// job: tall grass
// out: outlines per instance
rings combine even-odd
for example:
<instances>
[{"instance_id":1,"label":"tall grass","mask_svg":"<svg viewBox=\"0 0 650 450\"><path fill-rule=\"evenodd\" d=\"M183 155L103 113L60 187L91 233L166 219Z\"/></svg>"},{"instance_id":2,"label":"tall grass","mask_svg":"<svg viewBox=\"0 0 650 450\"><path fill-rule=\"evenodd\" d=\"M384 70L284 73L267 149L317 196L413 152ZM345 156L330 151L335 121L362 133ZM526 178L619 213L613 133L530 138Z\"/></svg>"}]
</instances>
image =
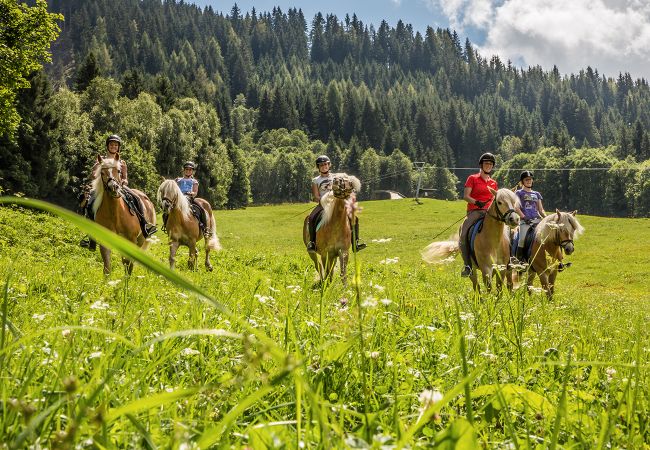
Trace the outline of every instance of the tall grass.
<instances>
[{"instance_id":1,"label":"tall grass","mask_svg":"<svg viewBox=\"0 0 650 450\"><path fill-rule=\"evenodd\" d=\"M583 217L586 235L577 242L573 268L559 275L556 299L549 303L543 295L525 296L524 292L477 298L457 275L458 265L431 267L420 264L418 250L463 212L459 203L425 201L420 207L408 201L368 202L361 216L362 237L371 245L351 260L355 270L349 290L338 281L320 287L301 243L301 217L294 217L305 205L286 205L216 213L217 228L225 250L217 254L214 273L167 270L165 237L146 254L83 219L45 204L4 197L0 202L14 205L0 208L0 275L4 283L0 345L0 416L2 440L8 448L39 447L117 448L302 447L483 447L545 448L642 447L650 443L648 424L648 333L642 325L649 319L645 280L648 274L634 243L650 237L646 221ZM102 277L100 257L76 245L85 231L139 263L128 280L117 263L109 277ZM46 214L25 207L46 209Z\"/></svg>"}]
</instances>

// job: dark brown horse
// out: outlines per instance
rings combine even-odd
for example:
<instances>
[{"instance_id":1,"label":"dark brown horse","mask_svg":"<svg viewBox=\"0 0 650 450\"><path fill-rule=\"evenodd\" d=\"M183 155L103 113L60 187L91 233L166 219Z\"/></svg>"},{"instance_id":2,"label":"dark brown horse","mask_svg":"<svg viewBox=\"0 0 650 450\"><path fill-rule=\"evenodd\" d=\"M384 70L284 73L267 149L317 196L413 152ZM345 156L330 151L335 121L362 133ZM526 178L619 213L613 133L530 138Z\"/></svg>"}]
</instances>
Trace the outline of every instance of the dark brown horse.
<instances>
[{"instance_id":1,"label":"dark brown horse","mask_svg":"<svg viewBox=\"0 0 650 450\"><path fill-rule=\"evenodd\" d=\"M512 191L505 189L494 190L489 188L494 197L485 217L482 228L477 234L474 243L474 258L472 258L472 273L470 277L475 290L480 290L477 275L477 268L482 272L484 283L489 293L491 289L493 275L496 269L497 276L496 283L497 291L501 290L503 281L506 280L508 288L512 290L512 279L510 269L508 265L509 259L509 233L506 227L513 228L518 226L520 219L514 208L518 203L518 198ZM434 242L427 247L422 253L422 259L429 263L438 263L459 251L459 244L458 239L448 241Z\"/></svg>"},{"instance_id":2,"label":"dark brown horse","mask_svg":"<svg viewBox=\"0 0 650 450\"><path fill-rule=\"evenodd\" d=\"M528 290L532 288L535 275L539 276L541 285L550 300L554 294L555 282L559 267L562 267L563 253L570 255L575 251L574 239L584 232L584 229L575 216L577 211L569 212L561 212L557 209L555 214L550 214L540 221L535 230L535 237L532 245L530 265L528 271L527 282Z\"/></svg>"},{"instance_id":3,"label":"dark brown horse","mask_svg":"<svg viewBox=\"0 0 650 450\"><path fill-rule=\"evenodd\" d=\"M190 202L182 192L174 180L164 180L158 190L157 199L163 210L168 215L165 228L170 240L170 254L169 258L170 268L174 270L176 253L180 245L188 246L190 254L188 264L193 271L196 267L197 251L196 244L203 236L205 241L205 265L208 272L213 270L210 260L210 250L220 250L221 246L216 231L216 226L211 207L206 200L199 198L193 200L202 207L205 214L206 234L201 231L197 218L192 213Z\"/></svg>"},{"instance_id":4,"label":"dark brown horse","mask_svg":"<svg viewBox=\"0 0 650 450\"><path fill-rule=\"evenodd\" d=\"M356 220L355 213L357 208L355 192L360 191L360 181L355 177L343 173L333 174L332 190L323 195L320 201L323 208L322 218L316 233L316 253L309 253L320 276L321 281L327 280L331 281L335 264L338 258L340 264L340 269L342 281L346 285L347 267L352 236L351 223ZM303 238L305 246L309 241L308 217L305 217L303 229Z\"/></svg>"},{"instance_id":5,"label":"dark brown horse","mask_svg":"<svg viewBox=\"0 0 650 450\"><path fill-rule=\"evenodd\" d=\"M94 173L93 188L95 195L95 200L93 204L93 211L96 222L113 232L136 244L145 250L149 247L150 241L143 236L138 218L132 213L124 198L118 153L114 158L102 158L99 154L97 160L98 164ZM154 206L145 193L135 189L129 190L141 201L145 218L147 222L155 225L156 218ZM104 265L104 274L108 275L111 270L111 249L100 245L100 250ZM131 274L133 266L133 261L123 257L122 260L127 274Z\"/></svg>"}]
</instances>

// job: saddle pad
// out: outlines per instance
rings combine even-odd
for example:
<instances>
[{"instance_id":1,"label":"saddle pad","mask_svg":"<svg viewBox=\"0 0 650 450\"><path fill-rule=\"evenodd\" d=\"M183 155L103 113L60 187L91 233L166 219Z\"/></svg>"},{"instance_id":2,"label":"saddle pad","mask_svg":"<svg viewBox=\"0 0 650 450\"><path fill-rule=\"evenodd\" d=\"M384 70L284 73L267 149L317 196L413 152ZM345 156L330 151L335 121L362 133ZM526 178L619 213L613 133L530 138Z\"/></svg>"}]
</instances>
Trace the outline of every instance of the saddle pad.
<instances>
[{"instance_id":1,"label":"saddle pad","mask_svg":"<svg viewBox=\"0 0 650 450\"><path fill-rule=\"evenodd\" d=\"M524 252L523 254L526 260L526 261L530 261L531 254L532 250L532 244L534 240L536 228L536 223L528 229L524 244ZM518 246L519 236L519 229L515 233L511 242L510 252L510 256L516 256L516 251Z\"/></svg>"}]
</instances>

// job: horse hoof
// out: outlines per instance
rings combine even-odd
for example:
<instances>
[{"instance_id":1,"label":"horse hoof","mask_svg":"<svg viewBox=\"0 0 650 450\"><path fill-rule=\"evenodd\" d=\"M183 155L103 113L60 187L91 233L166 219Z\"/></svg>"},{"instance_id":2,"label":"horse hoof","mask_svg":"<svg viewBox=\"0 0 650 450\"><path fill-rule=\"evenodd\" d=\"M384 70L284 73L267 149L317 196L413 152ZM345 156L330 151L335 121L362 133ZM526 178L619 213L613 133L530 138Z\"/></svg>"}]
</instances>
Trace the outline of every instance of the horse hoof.
<instances>
[{"instance_id":1,"label":"horse hoof","mask_svg":"<svg viewBox=\"0 0 650 450\"><path fill-rule=\"evenodd\" d=\"M212 272L213 271L213 267L211 266L206 266L206 270L209 272Z\"/></svg>"}]
</instances>

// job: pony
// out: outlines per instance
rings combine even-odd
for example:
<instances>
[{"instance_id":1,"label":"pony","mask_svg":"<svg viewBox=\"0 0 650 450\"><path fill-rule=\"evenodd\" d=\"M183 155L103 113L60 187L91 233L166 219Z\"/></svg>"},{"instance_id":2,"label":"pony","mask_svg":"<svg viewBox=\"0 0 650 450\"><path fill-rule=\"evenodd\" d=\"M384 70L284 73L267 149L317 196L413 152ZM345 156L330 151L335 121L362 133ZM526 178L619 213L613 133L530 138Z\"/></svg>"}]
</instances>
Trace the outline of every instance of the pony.
<instances>
[{"instance_id":1,"label":"pony","mask_svg":"<svg viewBox=\"0 0 650 450\"><path fill-rule=\"evenodd\" d=\"M200 213L205 214L205 223L209 232L203 234L200 228L198 219L192 214L192 206L189 200L181 191L175 180L163 180L157 192L157 200L164 213L168 215L164 226L169 238L170 252L169 260L170 268L174 270L176 253L180 245L186 245L189 249L189 256L188 265L191 270L195 270L198 252L196 245L203 235L205 243L205 266L208 271L214 270L210 260L210 250L218 251L222 248L216 232L216 224L209 202L199 197L193 200L204 210Z\"/></svg>"},{"instance_id":2,"label":"pony","mask_svg":"<svg viewBox=\"0 0 650 450\"><path fill-rule=\"evenodd\" d=\"M509 266L509 229L516 228L519 224L520 218L514 208L520 203L518 198L510 189L502 189L496 190L489 188L494 198L483 220L482 226L476 234L470 256L472 271L470 277L475 291L480 291L476 268L482 272L484 285L489 293L491 289L494 270L497 270L496 288L499 293L502 288L503 280L506 280L508 289L512 290L512 283L511 270ZM452 240L435 242L428 245L421 253L422 259L429 263L438 263L455 254L459 251L459 240L456 238ZM471 237L472 228L468 233Z\"/></svg>"},{"instance_id":3,"label":"pony","mask_svg":"<svg viewBox=\"0 0 650 450\"><path fill-rule=\"evenodd\" d=\"M135 214L131 212L130 208L126 201L121 179L119 153L113 157L104 158L100 155L97 156L97 164L93 174L92 188L95 194L95 199L92 208L95 222L136 244L144 250L147 250L151 243L150 239L145 239L142 233L139 221ZM144 215L147 222L155 225L156 217L154 205L144 192L134 189L129 189L142 204ZM105 275L111 274L111 250L100 244L100 251L104 266L103 270ZM134 262L123 256L122 260L127 274L131 274Z\"/></svg>"},{"instance_id":4,"label":"pony","mask_svg":"<svg viewBox=\"0 0 650 450\"><path fill-rule=\"evenodd\" d=\"M563 254L570 255L575 251L574 240L584 232L584 228L576 218L577 211L569 212L562 212L556 209L556 213L548 215L542 219L535 229L535 233L530 254L530 262L527 275L527 287L530 292L535 276L539 276L540 282L549 300L553 297L557 273L565 267L562 262Z\"/></svg>"},{"instance_id":5,"label":"pony","mask_svg":"<svg viewBox=\"0 0 650 450\"><path fill-rule=\"evenodd\" d=\"M309 253L319 275L321 282L325 280L332 280L333 272L337 259L339 260L341 277L344 285L347 285L347 267L352 237L351 223L356 220L355 214L357 209L356 194L361 188L361 183L356 177L342 173L333 174L332 190L322 196L320 202L323 208L323 212L316 234L316 253ZM306 246L309 241L308 216L304 219L303 234L303 240Z\"/></svg>"}]
</instances>

